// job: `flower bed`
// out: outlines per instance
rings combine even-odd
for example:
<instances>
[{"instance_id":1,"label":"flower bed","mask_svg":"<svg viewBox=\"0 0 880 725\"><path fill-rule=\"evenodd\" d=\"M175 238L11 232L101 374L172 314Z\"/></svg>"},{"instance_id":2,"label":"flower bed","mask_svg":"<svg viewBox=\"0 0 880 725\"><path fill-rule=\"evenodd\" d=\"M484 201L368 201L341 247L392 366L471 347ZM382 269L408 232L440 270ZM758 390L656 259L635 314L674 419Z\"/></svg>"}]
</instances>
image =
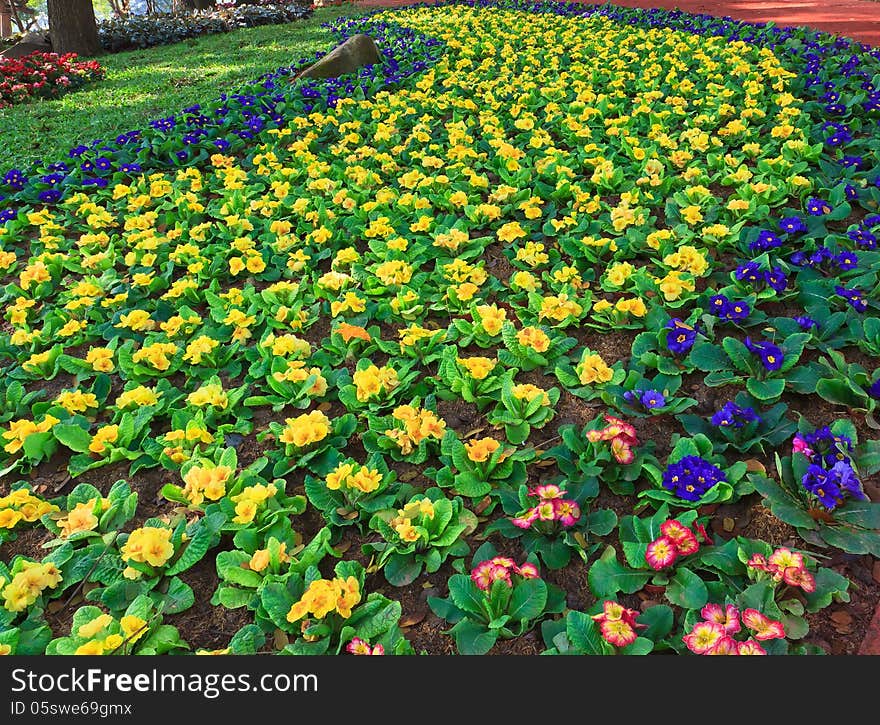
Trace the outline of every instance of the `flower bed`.
<instances>
[{"instance_id":1,"label":"flower bed","mask_svg":"<svg viewBox=\"0 0 880 725\"><path fill-rule=\"evenodd\" d=\"M113 52L179 42L186 39L208 34L229 32L236 29L261 25L285 23L307 18L311 11L309 7L300 4L279 2L237 6L200 11L193 13L172 13L156 15L131 15L125 18L112 18L98 23L99 38L102 46L107 52Z\"/></svg>"},{"instance_id":2,"label":"flower bed","mask_svg":"<svg viewBox=\"0 0 880 725\"><path fill-rule=\"evenodd\" d=\"M20 58L0 59L0 108L6 107L38 98L57 98L67 92L104 77L105 71L97 61L79 61L75 53L64 54L35 52Z\"/></svg>"},{"instance_id":3,"label":"flower bed","mask_svg":"<svg viewBox=\"0 0 880 725\"><path fill-rule=\"evenodd\" d=\"M273 78L296 99L234 150L214 146L163 168L151 142L145 168L122 170L110 154L95 173L107 183L77 188L78 171L59 170L59 194L36 204L24 179L4 219L0 264L5 272L3 467L16 482L1 500L0 645L16 653L143 653L180 651L388 654L535 651L551 654L812 654L827 650L831 607L872 614L880 588L846 576L880 555L880 506L868 500L880 462L873 412L878 398L877 207L875 55L823 35L684 15L558 4L479 4L407 9L341 24L344 35L364 30L382 38L386 82L370 81L369 71L331 87ZM234 637L189 628L190 612L205 616L236 610ZM38 482L59 458L73 479L60 492ZM46 612L52 599L69 601L86 576L85 603L62 614ZM16 546L27 536L52 550L41 559ZM190 586L195 572L211 581L211 600ZM177 119L153 129L176 143ZM400 38L425 39L414 56ZM427 585L429 613L417 605Z\"/></svg>"}]
</instances>

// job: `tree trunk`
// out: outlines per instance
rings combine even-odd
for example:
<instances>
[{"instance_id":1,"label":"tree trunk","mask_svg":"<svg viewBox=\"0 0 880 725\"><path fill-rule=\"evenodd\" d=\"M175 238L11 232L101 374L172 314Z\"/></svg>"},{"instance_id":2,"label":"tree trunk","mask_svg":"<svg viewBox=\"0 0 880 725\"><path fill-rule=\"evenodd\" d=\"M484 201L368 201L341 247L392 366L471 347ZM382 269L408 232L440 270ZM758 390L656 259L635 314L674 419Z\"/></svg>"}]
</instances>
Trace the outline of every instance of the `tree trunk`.
<instances>
[{"instance_id":1,"label":"tree trunk","mask_svg":"<svg viewBox=\"0 0 880 725\"><path fill-rule=\"evenodd\" d=\"M74 52L81 56L98 56L102 51L99 39L92 0L48 0L47 9L49 28L53 51L59 53Z\"/></svg>"}]
</instances>

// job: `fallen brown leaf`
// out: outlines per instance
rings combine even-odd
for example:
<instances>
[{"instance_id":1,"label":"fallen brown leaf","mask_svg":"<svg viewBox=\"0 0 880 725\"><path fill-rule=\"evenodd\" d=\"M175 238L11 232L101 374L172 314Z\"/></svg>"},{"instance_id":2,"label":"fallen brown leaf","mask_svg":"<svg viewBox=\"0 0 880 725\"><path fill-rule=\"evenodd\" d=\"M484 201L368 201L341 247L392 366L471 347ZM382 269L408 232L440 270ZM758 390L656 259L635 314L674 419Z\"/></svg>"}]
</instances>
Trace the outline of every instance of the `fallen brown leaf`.
<instances>
[{"instance_id":1,"label":"fallen brown leaf","mask_svg":"<svg viewBox=\"0 0 880 725\"><path fill-rule=\"evenodd\" d=\"M281 650L289 644L289 639L288 635L284 631L277 627L274 633L274 644L276 649Z\"/></svg>"},{"instance_id":2,"label":"fallen brown leaf","mask_svg":"<svg viewBox=\"0 0 880 725\"><path fill-rule=\"evenodd\" d=\"M399 626L404 628L413 626L421 622L425 619L428 610L425 608L416 611L400 620Z\"/></svg>"},{"instance_id":3,"label":"fallen brown leaf","mask_svg":"<svg viewBox=\"0 0 880 725\"><path fill-rule=\"evenodd\" d=\"M725 517L722 522L722 526L724 531L729 533L733 531L735 527L735 523L734 519L729 517Z\"/></svg>"}]
</instances>

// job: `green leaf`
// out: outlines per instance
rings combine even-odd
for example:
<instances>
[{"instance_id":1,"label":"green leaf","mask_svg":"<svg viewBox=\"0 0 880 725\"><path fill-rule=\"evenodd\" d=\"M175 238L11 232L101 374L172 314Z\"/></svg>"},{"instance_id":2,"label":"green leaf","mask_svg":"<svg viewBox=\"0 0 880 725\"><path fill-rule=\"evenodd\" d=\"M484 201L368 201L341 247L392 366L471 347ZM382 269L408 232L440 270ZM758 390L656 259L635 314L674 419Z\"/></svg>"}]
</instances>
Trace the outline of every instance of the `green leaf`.
<instances>
[{"instance_id":1,"label":"green leaf","mask_svg":"<svg viewBox=\"0 0 880 725\"><path fill-rule=\"evenodd\" d=\"M510 616L511 620L525 622L533 620L542 613L547 603L547 585L541 578L523 580L514 590L510 600L507 612Z\"/></svg>"},{"instance_id":2,"label":"green leaf","mask_svg":"<svg viewBox=\"0 0 880 725\"><path fill-rule=\"evenodd\" d=\"M631 569L622 565L618 561L614 547L608 546L600 559L591 566L588 575L588 582L591 590L596 597L601 599L614 598L617 592L633 593L641 589L652 574Z\"/></svg>"},{"instance_id":3,"label":"green leaf","mask_svg":"<svg viewBox=\"0 0 880 725\"><path fill-rule=\"evenodd\" d=\"M613 647L603 639L595 622L589 615L578 611L570 611L566 617L566 626L565 633L571 645L579 654L588 655L610 655Z\"/></svg>"},{"instance_id":4,"label":"green leaf","mask_svg":"<svg viewBox=\"0 0 880 725\"><path fill-rule=\"evenodd\" d=\"M233 609L248 606L256 594L254 590L247 590L225 585L220 585L217 590L216 597L219 604L229 609Z\"/></svg>"},{"instance_id":5,"label":"green leaf","mask_svg":"<svg viewBox=\"0 0 880 725\"><path fill-rule=\"evenodd\" d=\"M715 345L704 341L699 341L693 348L690 353L690 360L697 368L703 372L710 372L723 370L729 366L729 358L722 349Z\"/></svg>"},{"instance_id":6,"label":"green leaf","mask_svg":"<svg viewBox=\"0 0 880 725\"><path fill-rule=\"evenodd\" d=\"M388 560L383 568L383 571L386 579L391 585L400 587L405 586L411 583L418 577L422 570L423 564L412 555L406 556L407 555L394 554Z\"/></svg>"},{"instance_id":7,"label":"green leaf","mask_svg":"<svg viewBox=\"0 0 880 725\"><path fill-rule=\"evenodd\" d=\"M672 609L668 606L664 604L660 604L648 608L637 617L637 623L647 625L647 629L639 629L640 636L648 639L657 642L663 639L671 632L674 622L674 615Z\"/></svg>"},{"instance_id":8,"label":"green leaf","mask_svg":"<svg viewBox=\"0 0 880 725\"><path fill-rule=\"evenodd\" d=\"M52 432L57 440L63 445L75 452L80 453L88 452L91 441L91 437L88 432L79 426L71 424L59 423L52 428Z\"/></svg>"},{"instance_id":9,"label":"green leaf","mask_svg":"<svg viewBox=\"0 0 880 725\"><path fill-rule=\"evenodd\" d=\"M483 619L487 616L483 605L487 597L467 575L458 574L451 577L448 582L450 599L458 608L471 615Z\"/></svg>"},{"instance_id":10,"label":"green leaf","mask_svg":"<svg viewBox=\"0 0 880 725\"><path fill-rule=\"evenodd\" d=\"M880 503L874 503L866 501L851 501L834 510L834 520L869 529L880 529Z\"/></svg>"},{"instance_id":11,"label":"green leaf","mask_svg":"<svg viewBox=\"0 0 880 725\"><path fill-rule=\"evenodd\" d=\"M685 567L680 567L675 573L666 588L666 595L670 602L686 609L697 609L702 607L708 602L708 591L704 582L697 574Z\"/></svg>"},{"instance_id":12,"label":"green leaf","mask_svg":"<svg viewBox=\"0 0 880 725\"><path fill-rule=\"evenodd\" d=\"M763 401L774 401L784 392L785 384L785 379L770 379L760 380L752 377L746 378L746 388L751 395L758 400Z\"/></svg>"},{"instance_id":13,"label":"green leaf","mask_svg":"<svg viewBox=\"0 0 880 725\"><path fill-rule=\"evenodd\" d=\"M743 343L736 339L731 337L725 337L721 344L724 350L739 372L751 374L751 354L748 349Z\"/></svg>"},{"instance_id":14,"label":"green leaf","mask_svg":"<svg viewBox=\"0 0 880 725\"><path fill-rule=\"evenodd\" d=\"M458 652L462 655L485 655L497 641L497 632L493 630L488 630L485 626L475 623L468 619L464 619L455 625L449 632L454 636Z\"/></svg>"},{"instance_id":15,"label":"green leaf","mask_svg":"<svg viewBox=\"0 0 880 725\"><path fill-rule=\"evenodd\" d=\"M261 584L262 578L259 573L243 567L242 565L249 562L251 557L247 553L240 551L225 551L217 554L215 563L219 577L224 581L255 589Z\"/></svg>"}]
</instances>

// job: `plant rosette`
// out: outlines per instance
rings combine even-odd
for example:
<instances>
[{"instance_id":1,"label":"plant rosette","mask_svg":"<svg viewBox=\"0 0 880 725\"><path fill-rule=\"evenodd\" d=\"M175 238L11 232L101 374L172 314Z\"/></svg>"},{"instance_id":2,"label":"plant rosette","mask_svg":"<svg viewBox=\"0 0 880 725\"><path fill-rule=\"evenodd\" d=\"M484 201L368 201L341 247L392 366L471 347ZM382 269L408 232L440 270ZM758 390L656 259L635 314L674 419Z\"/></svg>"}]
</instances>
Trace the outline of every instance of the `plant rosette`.
<instances>
[{"instance_id":1,"label":"plant rosette","mask_svg":"<svg viewBox=\"0 0 880 725\"><path fill-rule=\"evenodd\" d=\"M570 424L561 425L558 429L561 443L543 452L540 459L553 459L566 480L566 486L580 504L599 495L600 485L606 485L617 495L629 495L635 492L635 483L642 474L642 470L648 461L657 462L652 454L653 442L641 444L632 425L619 418L607 414L594 419L580 430Z\"/></svg>"},{"instance_id":2,"label":"plant rosette","mask_svg":"<svg viewBox=\"0 0 880 725\"><path fill-rule=\"evenodd\" d=\"M449 330L455 342L461 347L467 347L474 344L481 348L496 348L500 341L500 335L507 318L507 310L495 304L490 305L472 305L470 310L471 322L459 316L453 319Z\"/></svg>"},{"instance_id":3,"label":"plant rosette","mask_svg":"<svg viewBox=\"0 0 880 725\"><path fill-rule=\"evenodd\" d=\"M609 366L599 354L594 352L589 348L584 348L580 355L575 357L565 356L559 359L554 370L554 375L569 393L577 397L589 400L600 398L609 386L620 385L626 377L626 372L621 361Z\"/></svg>"},{"instance_id":4,"label":"plant rosette","mask_svg":"<svg viewBox=\"0 0 880 725\"><path fill-rule=\"evenodd\" d=\"M437 397L446 400L459 400L474 404L477 410L481 411L500 400L501 394L505 379L506 369L498 360L480 356L460 357L458 347L448 346L443 351L438 370L438 378L435 389Z\"/></svg>"},{"instance_id":5,"label":"plant rosette","mask_svg":"<svg viewBox=\"0 0 880 725\"><path fill-rule=\"evenodd\" d=\"M810 337L808 333L798 332L790 335L778 345L768 340L756 340L746 337L744 342L734 337L725 337L720 344L727 360L705 350L694 358L699 369L707 373L704 379L705 386L714 387L745 383L746 389L753 398L765 404L776 402L785 390L788 372L796 366Z\"/></svg>"},{"instance_id":6,"label":"plant rosette","mask_svg":"<svg viewBox=\"0 0 880 725\"><path fill-rule=\"evenodd\" d=\"M350 411L368 411L375 414L394 406L401 394L417 392L418 387L413 385L418 376L418 371L413 369L414 361L397 362L379 367L367 359L360 359L357 364L356 370L350 379L347 375L341 376L338 380L340 402Z\"/></svg>"},{"instance_id":7,"label":"plant rosette","mask_svg":"<svg viewBox=\"0 0 880 725\"><path fill-rule=\"evenodd\" d=\"M465 507L460 496L449 500L440 488L430 488L422 494L414 495L402 508L381 511L370 517L369 526L382 540L362 545L362 552L375 558L369 570L382 570L387 581L394 586L405 586L411 583L424 571L430 574L436 571L448 557L464 557L470 550L464 538L476 529L478 523L475 515Z\"/></svg>"},{"instance_id":8,"label":"plant rosette","mask_svg":"<svg viewBox=\"0 0 880 725\"><path fill-rule=\"evenodd\" d=\"M674 626L674 612L668 605L658 604L640 612L627 608L613 600L598 601L588 612L569 610L563 618L545 621L542 625L542 635L546 646L545 655L598 655L602 656L623 655L639 656L666 649L665 641Z\"/></svg>"},{"instance_id":9,"label":"plant rosette","mask_svg":"<svg viewBox=\"0 0 880 725\"><path fill-rule=\"evenodd\" d=\"M631 346L631 360L640 364L646 369L654 369L665 375L678 375L692 372L700 367L704 358L709 358L714 361L712 365L721 365L723 356L706 337L705 331L694 322L689 322L678 317L670 318L661 310L661 314L649 313L646 319L648 330L637 335Z\"/></svg>"},{"instance_id":10,"label":"plant rosette","mask_svg":"<svg viewBox=\"0 0 880 725\"><path fill-rule=\"evenodd\" d=\"M270 452L270 459L274 460L273 475L277 477L283 476L298 468L308 467L313 473L325 474L330 466L333 451L345 449L347 441L357 427L357 419L352 413L346 413L331 421L321 410L315 410L292 418L286 418L284 426L274 420L269 423L269 432L283 446L283 450ZM264 440L265 432L257 436L258 441Z\"/></svg>"},{"instance_id":11,"label":"plant rosette","mask_svg":"<svg viewBox=\"0 0 880 725\"><path fill-rule=\"evenodd\" d=\"M98 607L90 605L80 607L74 614L69 636L53 639L46 648L46 655L155 655L165 654L173 651L189 649L189 645L182 639L177 628L163 623L162 610L147 595L140 595L133 600L119 616L108 614Z\"/></svg>"},{"instance_id":12,"label":"plant rosette","mask_svg":"<svg viewBox=\"0 0 880 725\"><path fill-rule=\"evenodd\" d=\"M527 480L526 463L534 458L534 451L529 448L521 450L490 437L474 438L467 441L460 440L454 432L448 428L441 443L440 462L444 465L441 469L429 468L424 471L425 476L436 481L441 488L450 488L454 493L466 498L477 499L502 489L518 487Z\"/></svg>"},{"instance_id":13,"label":"plant rosette","mask_svg":"<svg viewBox=\"0 0 880 725\"><path fill-rule=\"evenodd\" d=\"M700 433L691 437L679 437L667 459L664 471L653 463L645 463L642 470L653 486L638 492L638 497L642 499L642 506L659 502L675 507L696 509L707 504L735 501L754 490L751 480L746 477L748 463L738 461L723 469L724 458L715 454L711 440Z\"/></svg>"},{"instance_id":14,"label":"plant rosette","mask_svg":"<svg viewBox=\"0 0 880 725\"><path fill-rule=\"evenodd\" d=\"M507 441L514 446L525 443L533 428L542 429L555 415L555 408L560 396L560 390L555 387L546 390L532 384L518 384L514 382L515 371L506 373L501 390L501 400L487 415L488 422L494 426L503 426Z\"/></svg>"},{"instance_id":15,"label":"plant rosette","mask_svg":"<svg viewBox=\"0 0 880 725\"><path fill-rule=\"evenodd\" d=\"M748 393L743 391L738 394L735 399L726 401L713 415L707 418L691 414L676 416L685 431L692 436L703 435L711 440L715 453L722 453L729 447L741 453L756 449L765 454L776 449L789 439L796 429L796 423L786 416L789 407L783 401L764 410Z\"/></svg>"},{"instance_id":16,"label":"plant rosette","mask_svg":"<svg viewBox=\"0 0 880 725\"><path fill-rule=\"evenodd\" d=\"M322 403L328 396L328 391L334 389L342 372L334 371L325 375L323 367L311 366L301 360L290 360L280 357L274 357L264 380L269 393L248 396L242 401L245 408L268 406L276 413L289 405L299 409L307 409L313 402Z\"/></svg>"},{"instance_id":17,"label":"plant rosette","mask_svg":"<svg viewBox=\"0 0 880 725\"><path fill-rule=\"evenodd\" d=\"M382 455L373 453L363 465L353 459L340 457L334 468L321 479L307 475L304 484L306 494L311 504L321 512L326 520L334 527L357 526L362 529L373 513L392 507L399 493L395 473L389 469Z\"/></svg>"},{"instance_id":18,"label":"plant rosette","mask_svg":"<svg viewBox=\"0 0 880 725\"><path fill-rule=\"evenodd\" d=\"M499 639L508 639L520 636L531 629L543 618L561 612L565 605L565 594L562 589L542 579L534 558L529 558L520 566L513 559L499 555L488 541L473 556L470 574L453 574L448 581L449 597L428 597L428 604L433 612L453 626L445 632L454 637L459 655L479 655L487 653Z\"/></svg>"},{"instance_id":19,"label":"plant rosette","mask_svg":"<svg viewBox=\"0 0 880 725\"><path fill-rule=\"evenodd\" d=\"M356 639L375 647L379 645L385 654L413 654L412 647L403 635L398 625L402 610L399 602L391 600L374 591L364 597L364 568L354 561L340 561L335 565L333 579L323 579L316 566L309 566L304 573L291 572L281 581L265 581L260 588L260 606L257 619L267 625L267 631L276 628L293 636L295 640L282 647L280 654L338 654Z\"/></svg>"},{"instance_id":20,"label":"plant rosette","mask_svg":"<svg viewBox=\"0 0 880 725\"><path fill-rule=\"evenodd\" d=\"M844 406L847 410L864 411L866 421L873 429L880 429L880 425L873 416L880 396L880 378L875 373L870 373L858 363L847 363L842 353L835 350L827 350L827 357L820 357L815 372L818 378L815 382L815 394L833 405Z\"/></svg>"},{"instance_id":21,"label":"plant rosette","mask_svg":"<svg viewBox=\"0 0 880 725\"><path fill-rule=\"evenodd\" d=\"M498 352L498 361L510 368L516 368L523 371L529 371L540 368L550 368L556 360L565 355L577 345L577 340L545 325L536 326L534 325L526 326L518 331L512 322L505 322L502 327L501 334L505 349Z\"/></svg>"},{"instance_id":22,"label":"plant rosette","mask_svg":"<svg viewBox=\"0 0 880 725\"><path fill-rule=\"evenodd\" d=\"M65 578L60 566L51 560L40 562L18 555L8 564L0 561L0 645L3 649L15 647L15 654L40 654L51 638L51 632L43 620L43 612L49 600L58 597L63 590L62 583Z\"/></svg>"},{"instance_id":23,"label":"plant rosette","mask_svg":"<svg viewBox=\"0 0 880 725\"><path fill-rule=\"evenodd\" d=\"M668 414L679 414L697 404L698 400L688 397L675 396L680 390L682 381L680 375L670 375L658 374L652 379L644 377L642 371L635 369L629 371L620 385L607 385L599 396L603 402L619 411L626 416L644 417Z\"/></svg>"},{"instance_id":24,"label":"plant rosette","mask_svg":"<svg viewBox=\"0 0 880 725\"><path fill-rule=\"evenodd\" d=\"M486 529L487 534L497 531L509 539L519 538L527 555L535 554L548 569L562 569L570 563L572 552L576 553L586 562L599 545L598 538L609 534L617 524L617 515L609 509L584 510L587 490L583 487L572 487L578 493L572 496L559 485L547 483L530 488L521 484L516 492L508 488L499 493L505 516L494 521Z\"/></svg>"},{"instance_id":25,"label":"plant rosette","mask_svg":"<svg viewBox=\"0 0 880 725\"><path fill-rule=\"evenodd\" d=\"M93 485L85 483L78 484L67 496L54 501L54 512L46 512L41 519L44 526L57 537L44 544L44 548L53 548L68 542L72 544L80 541L103 540L110 534L110 541L120 529L135 516L138 500L138 495L125 480L118 480L111 487L106 497Z\"/></svg>"},{"instance_id":26,"label":"plant rosette","mask_svg":"<svg viewBox=\"0 0 880 725\"><path fill-rule=\"evenodd\" d=\"M868 470L876 470L876 446L859 445L855 429L851 422L841 419L815 430L802 418L799 432L793 439L792 456L776 456L777 479L756 473L750 475L754 487L763 496L763 502L777 518L795 528L801 538L813 545L840 549L851 554L880 554L880 504L870 502L864 492L859 471L864 467Z\"/></svg>"},{"instance_id":27,"label":"plant rosette","mask_svg":"<svg viewBox=\"0 0 880 725\"><path fill-rule=\"evenodd\" d=\"M118 560L114 554L107 561L107 567L113 567L115 571L103 573L96 569L95 578L104 585L91 589L85 598L105 606L112 612L118 612L129 606L136 596L147 594L166 613L176 613L189 608L195 601L192 589L177 576L199 562L220 541L220 532L225 521L225 514L215 513L188 522L183 516L172 526L158 519L148 519L143 526L128 533L118 533L114 542L118 549Z\"/></svg>"},{"instance_id":28,"label":"plant rosette","mask_svg":"<svg viewBox=\"0 0 880 725\"><path fill-rule=\"evenodd\" d=\"M60 511L59 505L35 495L29 484L25 481L19 481L11 485L9 495L0 496L0 545L7 541L11 541L17 538L16 529L24 528L26 524L33 524L40 521L45 516L50 516Z\"/></svg>"},{"instance_id":29,"label":"plant rosette","mask_svg":"<svg viewBox=\"0 0 880 725\"><path fill-rule=\"evenodd\" d=\"M440 444L446 432L446 422L436 414L436 400L432 394L425 398L423 408L420 404L420 399L416 398L409 404L397 406L390 416L379 416L367 415L368 429L363 433L362 442L366 452L373 454L378 453L389 456L396 461L403 461L413 464L420 464L439 451Z\"/></svg>"},{"instance_id":30,"label":"plant rosette","mask_svg":"<svg viewBox=\"0 0 880 725\"><path fill-rule=\"evenodd\" d=\"M239 548L218 553L215 562L219 583L211 598L211 603L231 609L246 607L252 611L258 611L260 603L260 589L263 582L283 582L291 571L303 574L308 568L317 566L327 554L335 553L330 545L331 531L329 527L324 527L305 545L280 541L273 536L264 541L251 530L243 530L236 535L234 542Z\"/></svg>"}]
</instances>

